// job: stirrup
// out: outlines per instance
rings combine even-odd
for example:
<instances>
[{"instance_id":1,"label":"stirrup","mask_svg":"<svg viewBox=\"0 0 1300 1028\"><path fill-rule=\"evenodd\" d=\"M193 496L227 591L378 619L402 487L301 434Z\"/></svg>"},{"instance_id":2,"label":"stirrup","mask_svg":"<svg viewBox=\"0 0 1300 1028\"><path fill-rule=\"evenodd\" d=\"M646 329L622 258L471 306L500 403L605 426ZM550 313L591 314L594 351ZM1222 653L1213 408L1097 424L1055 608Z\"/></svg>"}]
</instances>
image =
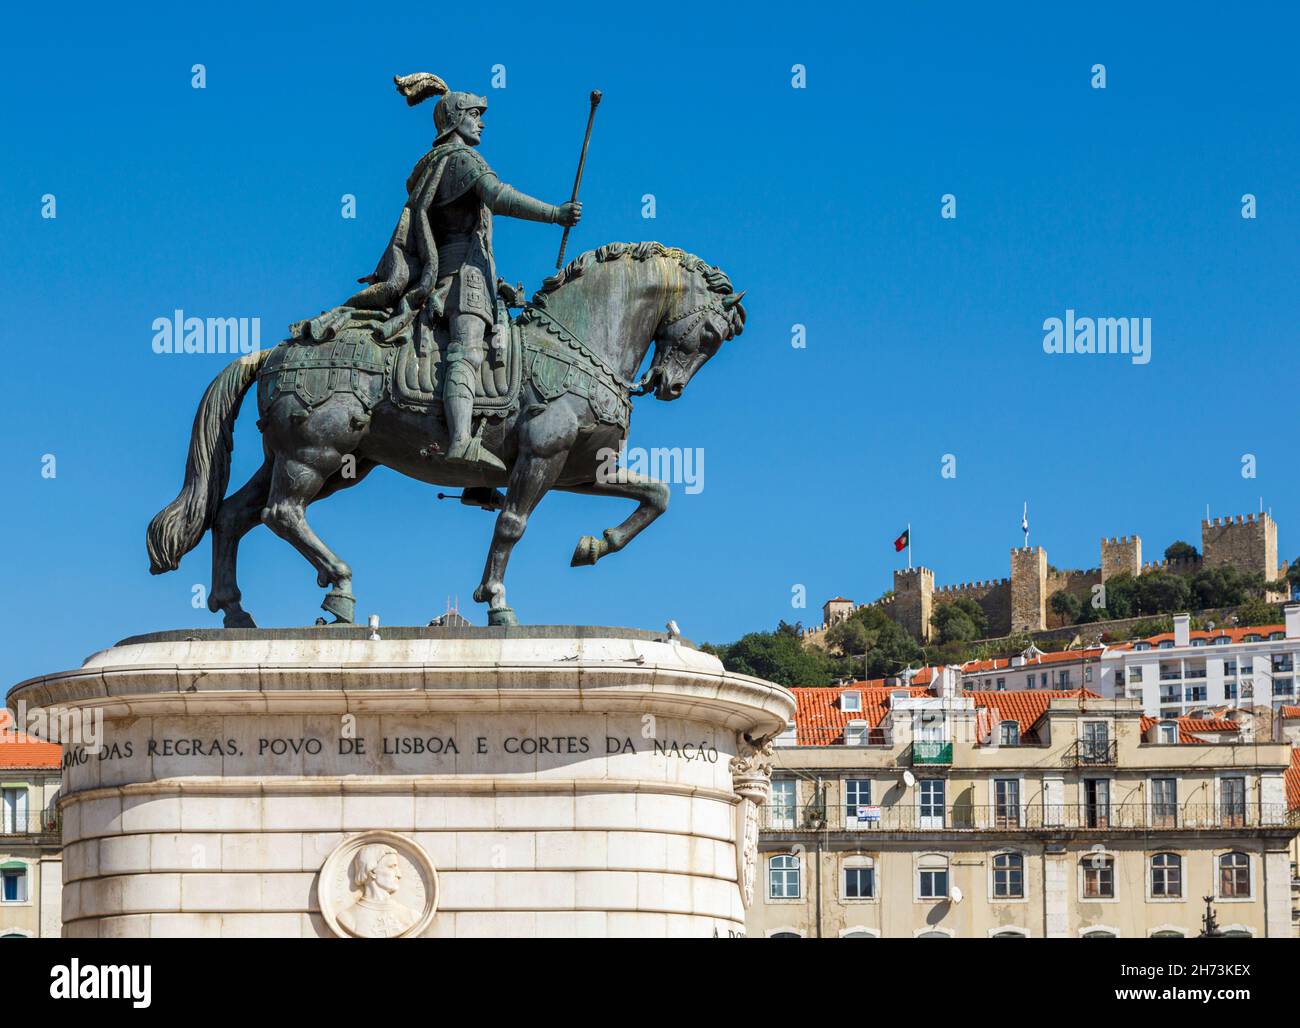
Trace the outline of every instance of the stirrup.
<instances>
[{"instance_id":1,"label":"stirrup","mask_svg":"<svg viewBox=\"0 0 1300 1028\"><path fill-rule=\"evenodd\" d=\"M467 440L463 448L455 447L449 449L445 459L454 463L480 464L503 471L507 470L503 462L482 445L480 436L476 435Z\"/></svg>"}]
</instances>

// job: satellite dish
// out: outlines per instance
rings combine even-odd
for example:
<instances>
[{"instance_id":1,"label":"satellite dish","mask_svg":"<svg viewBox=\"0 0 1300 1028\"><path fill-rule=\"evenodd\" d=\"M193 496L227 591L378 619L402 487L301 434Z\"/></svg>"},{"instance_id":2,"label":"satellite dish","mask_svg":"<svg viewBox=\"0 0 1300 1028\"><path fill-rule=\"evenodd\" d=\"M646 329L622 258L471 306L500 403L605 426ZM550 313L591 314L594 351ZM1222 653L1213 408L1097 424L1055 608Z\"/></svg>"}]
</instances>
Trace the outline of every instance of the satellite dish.
<instances>
[{"instance_id":1,"label":"satellite dish","mask_svg":"<svg viewBox=\"0 0 1300 1028\"><path fill-rule=\"evenodd\" d=\"M951 890L950 897L951 901L955 904L959 904L963 900L963 895L962 891L959 887L954 885Z\"/></svg>"},{"instance_id":2,"label":"satellite dish","mask_svg":"<svg viewBox=\"0 0 1300 1028\"><path fill-rule=\"evenodd\" d=\"M903 773L903 781L907 787L913 787L916 783L915 775L909 770L905 769Z\"/></svg>"}]
</instances>

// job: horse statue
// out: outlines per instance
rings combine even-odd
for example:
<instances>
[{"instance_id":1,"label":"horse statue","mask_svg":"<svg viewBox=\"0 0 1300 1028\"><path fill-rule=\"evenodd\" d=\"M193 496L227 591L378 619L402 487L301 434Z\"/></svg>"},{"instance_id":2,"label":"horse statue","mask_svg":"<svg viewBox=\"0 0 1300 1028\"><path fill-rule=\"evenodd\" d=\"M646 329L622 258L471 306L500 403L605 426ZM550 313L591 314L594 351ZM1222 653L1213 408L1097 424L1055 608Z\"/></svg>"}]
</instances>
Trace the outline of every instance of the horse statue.
<instances>
[{"instance_id":1,"label":"horse statue","mask_svg":"<svg viewBox=\"0 0 1300 1028\"><path fill-rule=\"evenodd\" d=\"M446 460L448 436L438 388L447 342L445 330L384 338L379 325L392 314L342 307L292 327L289 340L239 358L218 374L204 394L195 417L182 491L152 519L146 535L152 574L174 570L209 528L212 533L212 580L207 607L224 615L224 627L256 627L242 606L237 577L238 542L259 520L295 547L316 569L318 586L329 589L321 607L343 625L356 620L351 569L315 533L304 516L307 505L357 483L380 464L423 482L462 488L462 502L499 511L476 602L489 604L489 625L519 624L505 597L505 566L536 505L552 489L637 500L637 507L621 524L577 543L570 566L590 565L625 546L666 510L670 491L665 483L614 465L629 427L632 397L649 393L662 400L677 400L699 368L744 327L745 311L726 274L695 256L654 242L611 243L580 255L547 280L514 320L502 309L475 391L476 437L506 468ZM265 462L240 489L226 497L235 423L245 394L255 382ZM649 368L636 378L652 343L655 351Z\"/></svg>"}]
</instances>

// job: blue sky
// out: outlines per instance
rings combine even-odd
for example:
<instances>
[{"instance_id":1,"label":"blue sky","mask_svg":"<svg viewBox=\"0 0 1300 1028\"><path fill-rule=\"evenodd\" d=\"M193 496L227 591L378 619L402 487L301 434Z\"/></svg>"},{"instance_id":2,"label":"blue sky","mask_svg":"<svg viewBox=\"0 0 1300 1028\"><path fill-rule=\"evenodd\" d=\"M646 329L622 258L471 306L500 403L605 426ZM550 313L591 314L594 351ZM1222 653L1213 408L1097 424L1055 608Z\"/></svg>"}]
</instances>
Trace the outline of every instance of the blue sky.
<instances>
[{"instance_id":1,"label":"blue sky","mask_svg":"<svg viewBox=\"0 0 1300 1028\"><path fill-rule=\"evenodd\" d=\"M945 583L1004 576L1025 499L1033 536L1056 566L1095 566L1100 536L1139 532L1152 560L1176 537L1199 543L1199 518L1270 508L1280 524L1282 558L1300 553L1300 498L1295 465L1296 251L1299 229L1296 16L1290 5L1180 6L1175 15L1133 4L823 8L792 21L788 5L612 7L588 21L499 4L460 20L443 8L228 4L211 9L11 11L0 67L5 157L0 162L0 247L9 374L0 630L5 681L67 667L129 633L221 623L190 599L209 576L207 541L170 576L148 576L143 528L178 489L195 404L225 358L153 354L151 321L178 308L199 316L260 316L266 342L292 322L340 302L376 261L403 201L405 177L432 137L430 105L409 110L391 88L391 75L425 69L490 98L483 154L507 182L556 203L568 196L591 88L603 89L570 255L610 240L661 239L722 266L747 293L748 325L672 404L638 400L630 444L703 448L706 487L694 496L676 486L670 512L626 550L593 569L567 567L577 537L620 522L626 503L556 495L542 503L510 565L509 599L526 622L659 626L672 616L693 639L725 641L782 619L816 622L826 596L879 596L902 561L890 543L911 522L916 554ZM358 488L310 509L313 526L354 569L359 611L392 624L423 623L457 595L469 615L493 520L383 470ZM262 527L242 545L244 604L264 626L311 624L322 596L310 567ZM1120 356L1044 355L1042 321L1065 312L1152 318L1153 360L1141 367ZM553 263L559 228L497 220L498 270L533 289ZM238 427L233 482L242 482L260 460L251 401ZM1241 218L1241 194L1257 195L1258 218ZM1106 64L1107 89L1090 88L1092 64ZM340 218L342 194L357 196L358 218ZM957 196L957 219L940 218L942 194ZM193 63L207 66L207 89L190 88ZM791 609L793 585L807 587L808 609ZM506 89L489 89L494 64L506 65ZM57 196L57 219L41 218L43 194ZM1257 478L1242 478L1242 454L1256 455ZM793 64L807 67L807 88L791 88ZM793 324L806 325L807 348L791 347ZM940 477L944 454L957 457L957 478ZM57 478L42 478L42 455L56 455ZM656 219L641 217L644 193L656 196Z\"/></svg>"}]
</instances>

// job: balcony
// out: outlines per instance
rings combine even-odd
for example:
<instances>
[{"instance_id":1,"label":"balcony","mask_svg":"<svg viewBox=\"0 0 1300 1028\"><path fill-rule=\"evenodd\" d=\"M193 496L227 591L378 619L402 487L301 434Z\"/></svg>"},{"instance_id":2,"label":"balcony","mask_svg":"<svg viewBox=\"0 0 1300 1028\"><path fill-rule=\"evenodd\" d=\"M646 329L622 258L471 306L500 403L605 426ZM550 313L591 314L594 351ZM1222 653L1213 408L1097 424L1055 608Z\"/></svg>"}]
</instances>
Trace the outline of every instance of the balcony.
<instances>
[{"instance_id":1,"label":"balcony","mask_svg":"<svg viewBox=\"0 0 1300 1028\"><path fill-rule=\"evenodd\" d=\"M1063 764L1068 767L1098 767L1115 766L1117 762L1117 741L1113 740L1108 741L1083 739L1075 741L1063 756Z\"/></svg>"},{"instance_id":2,"label":"balcony","mask_svg":"<svg viewBox=\"0 0 1300 1028\"><path fill-rule=\"evenodd\" d=\"M924 805L911 798L888 806L854 806L815 803L796 808L767 805L762 808L761 825L766 833L837 832L852 836L887 833L982 832L1002 833L1117 832L1169 832L1268 829L1286 829L1289 817L1284 804L1256 806L1250 809L1209 804L1166 805L1138 803L1113 805L1081 803L1072 804L1008 803L989 805Z\"/></svg>"},{"instance_id":3,"label":"balcony","mask_svg":"<svg viewBox=\"0 0 1300 1028\"><path fill-rule=\"evenodd\" d=\"M916 740L911 745L910 761L912 765L951 765L953 761L953 743L948 742L921 740Z\"/></svg>"},{"instance_id":4,"label":"balcony","mask_svg":"<svg viewBox=\"0 0 1300 1028\"><path fill-rule=\"evenodd\" d=\"M29 842L59 842L61 835L61 815L56 811L43 811L16 816L6 811L0 817L0 843Z\"/></svg>"}]
</instances>

